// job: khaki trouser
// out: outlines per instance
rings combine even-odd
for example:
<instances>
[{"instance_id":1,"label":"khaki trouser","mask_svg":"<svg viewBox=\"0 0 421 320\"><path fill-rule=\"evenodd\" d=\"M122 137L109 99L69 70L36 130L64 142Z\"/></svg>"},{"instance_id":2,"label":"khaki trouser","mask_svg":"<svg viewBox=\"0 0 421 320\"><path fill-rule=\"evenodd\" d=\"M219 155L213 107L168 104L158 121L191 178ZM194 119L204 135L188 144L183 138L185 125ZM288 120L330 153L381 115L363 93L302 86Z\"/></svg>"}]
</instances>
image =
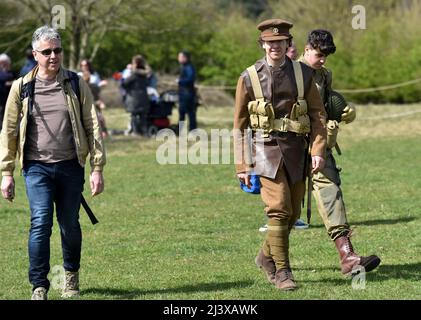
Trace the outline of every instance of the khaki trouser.
<instances>
[{"instance_id":1,"label":"khaki trouser","mask_svg":"<svg viewBox=\"0 0 421 320\"><path fill-rule=\"evenodd\" d=\"M336 163L331 150L328 148L327 153L325 168L320 172L312 176L313 188L313 192L317 205L320 216L321 215L329 236L334 240L340 236L349 231L349 226L347 222L346 212L342 192L340 188L341 181L340 178L339 171L336 166Z\"/></svg>"},{"instance_id":2,"label":"khaki trouser","mask_svg":"<svg viewBox=\"0 0 421 320\"><path fill-rule=\"evenodd\" d=\"M264 177L260 177L261 185L261 197L265 205L265 211L268 218L268 230L266 234L266 238L263 245L263 251L266 256L271 256L275 262L277 269L289 268L289 233L295 222L299 218L301 202L304 196L305 190L305 183L304 181L291 185L288 181L285 168L281 165L274 179Z\"/></svg>"}]
</instances>

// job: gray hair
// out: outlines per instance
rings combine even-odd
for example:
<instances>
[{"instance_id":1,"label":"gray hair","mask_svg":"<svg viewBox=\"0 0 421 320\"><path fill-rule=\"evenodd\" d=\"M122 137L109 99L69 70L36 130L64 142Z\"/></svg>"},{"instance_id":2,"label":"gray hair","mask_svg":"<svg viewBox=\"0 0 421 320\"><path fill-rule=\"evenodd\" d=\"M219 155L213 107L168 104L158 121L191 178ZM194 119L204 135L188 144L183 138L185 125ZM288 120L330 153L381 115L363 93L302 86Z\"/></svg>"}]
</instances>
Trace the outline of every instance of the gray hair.
<instances>
[{"instance_id":1,"label":"gray hair","mask_svg":"<svg viewBox=\"0 0 421 320\"><path fill-rule=\"evenodd\" d=\"M57 30L47 25L45 25L35 30L32 37L32 47L35 51L38 47L38 42L41 40L47 41L56 40L61 41L61 38Z\"/></svg>"},{"instance_id":2,"label":"gray hair","mask_svg":"<svg viewBox=\"0 0 421 320\"><path fill-rule=\"evenodd\" d=\"M0 55L0 61L4 61L8 63L9 64L11 64L11 60L9 56L7 54L3 53L1 54Z\"/></svg>"}]
</instances>

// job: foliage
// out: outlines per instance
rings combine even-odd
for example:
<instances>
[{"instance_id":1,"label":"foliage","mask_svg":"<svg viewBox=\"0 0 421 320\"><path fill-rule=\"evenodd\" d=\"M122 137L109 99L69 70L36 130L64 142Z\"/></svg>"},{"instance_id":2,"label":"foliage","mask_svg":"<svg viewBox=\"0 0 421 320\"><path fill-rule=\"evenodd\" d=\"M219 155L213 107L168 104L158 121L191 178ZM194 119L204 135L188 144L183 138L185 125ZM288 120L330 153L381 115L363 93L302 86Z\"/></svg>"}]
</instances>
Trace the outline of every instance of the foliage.
<instances>
[{"instance_id":1,"label":"foliage","mask_svg":"<svg viewBox=\"0 0 421 320\"><path fill-rule=\"evenodd\" d=\"M207 63L200 71L200 75L210 83L223 85L235 85L238 78L242 71L247 67L263 56L262 50L257 43L258 33L253 22L245 18L239 13L233 13L229 16L224 18L224 21L220 21L218 29L210 41L207 47Z\"/></svg>"},{"instance_id":2,"label":"foliage","mask_svg":"<svg viewBox=\"0 0 421 320\"><path fill-rule=\"evenodd\" d=\"M63 0L68 26L62 33L65 51L65 65L71 68L77 68L79 59L87 57L91 58L97 70L105 77L124 68L134 54L143 54L158 73L176 73L178 66L176 59L177 52L183 48L191 51L201 82L206 84L234 86L242 70L263 56L256 42L258 35L256 24L263 19L277 17L294 22L292 33L299 50L303 50L308 32L316 28L326 28L333 33L338 51L329 58L327 65L334 73L334 88L339 89L360 89L400 83L421 78L421 26L419 22L421 15L421 3L416 0L367 0L363 1L343 0L334 1L324 0L261 0L257 1L241 0L222 1L186 0L155 1L151 0L105 0L101 1ZM41 24L51 22L51 0L25 0L19 1L5 0L0 3L0 21L4 27L0 32L0 49L11 55L16 71L23 63L23 51L30 42L33 30ZM421 82L391 90L345 94L348 100L359 102L415 102L421 100ZM355 16L351 7L362 4L366 10L366 30L356 30L352 29L352 20Z\"/></svg>"},{"instance_id":3,"label":"foliage","mask_svg":"<svg viewBox=\"0 0 421 320\"><path fill-rule=\"evenodd\" d=\"M299 48L303 48L309 31L313 29L323 28L331 31L337 46L337 52L328 58L327 67L333 71L333 86L337 89L361 89L401 83L411 80L421 78L421 60L420 56L421 46L419 39L421 32L421 27L418 22L421 15L421 4L417 1L409 1L377 0L358 2L343 0L334 1L314 0L303 0L298 3L282 0L271 0L271 12L293 22L297 21L292 30L296 42ZM390 90L362 93L344 94L348 99L357 102L415 102L421 100L421 81L417 84ZM352 29L352 6L363 3L366 11L366 29L356 30Z\"/></svg>"}]
</instances>

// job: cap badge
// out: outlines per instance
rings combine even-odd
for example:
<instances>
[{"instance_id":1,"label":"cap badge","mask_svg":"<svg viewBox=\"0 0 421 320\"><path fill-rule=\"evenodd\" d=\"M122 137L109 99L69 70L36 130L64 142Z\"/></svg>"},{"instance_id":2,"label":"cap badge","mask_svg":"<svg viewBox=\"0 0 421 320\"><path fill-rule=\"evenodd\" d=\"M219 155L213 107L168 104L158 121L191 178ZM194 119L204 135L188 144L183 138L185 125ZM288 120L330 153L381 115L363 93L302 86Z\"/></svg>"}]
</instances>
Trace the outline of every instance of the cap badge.
<instances>
[{"instance_id":1,"label":"cap badge","mask_svg":"<svg viewBox=\"0 0 421 320\"><path fill-rule=\"evenodd\" d=\"M274 35L278 35L279 33L278 27L277 29L276 27L272 29L272 31Z\"/></svg>"}]
</instances>

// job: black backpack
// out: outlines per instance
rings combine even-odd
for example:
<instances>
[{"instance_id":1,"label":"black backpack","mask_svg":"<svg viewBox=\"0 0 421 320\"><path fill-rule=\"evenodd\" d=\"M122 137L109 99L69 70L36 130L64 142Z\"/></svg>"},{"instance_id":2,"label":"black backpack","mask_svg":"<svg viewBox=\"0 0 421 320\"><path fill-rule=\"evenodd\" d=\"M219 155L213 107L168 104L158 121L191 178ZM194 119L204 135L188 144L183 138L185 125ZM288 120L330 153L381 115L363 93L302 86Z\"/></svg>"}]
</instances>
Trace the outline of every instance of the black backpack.
<instances>
[{"instance_id":1,"label":"black backpack","mask_svg":"<svg viewBox=\"0 0 421 320\"><path fill-rule=\"evenodd\" d=\"M23 101L27 96L29 100L28 103L28 111L30 116L32 114L33 104L35 85L35 78L31 81L26 83L22 86L20 97L21 102L22 101ZM69 78L65 80L70 82L73 91L76 95L79 103L80 109L80 113L82 116L82 105L80 95L79 79L78 75L74 72L67 70L65 71L68 77Z\"/></svg>"}]
</instances>

